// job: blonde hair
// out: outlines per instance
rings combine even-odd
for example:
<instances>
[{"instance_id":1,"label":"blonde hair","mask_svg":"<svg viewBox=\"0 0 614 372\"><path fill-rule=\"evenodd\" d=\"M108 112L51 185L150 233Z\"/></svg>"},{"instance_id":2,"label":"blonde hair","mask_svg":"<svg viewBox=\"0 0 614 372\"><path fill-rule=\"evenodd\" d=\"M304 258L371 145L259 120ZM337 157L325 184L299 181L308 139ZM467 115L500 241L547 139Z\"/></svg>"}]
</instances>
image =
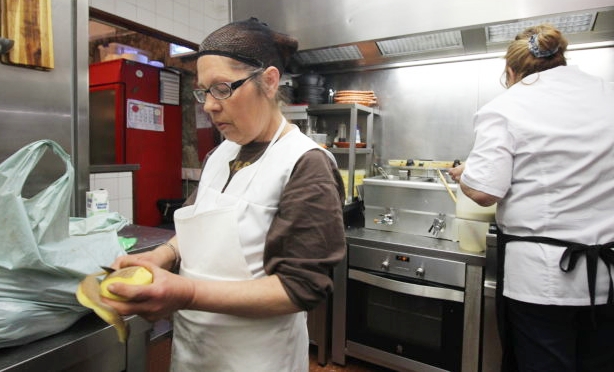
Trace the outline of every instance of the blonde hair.
<instances>
[{"instance_id":1,"label":"blonde hair","mask_svg":"<svg viewBox=\"0 0 614 372\"><path fill-rule=\"evenodd\" d=\"M542 24L527 28L516 36L515 40L510 43L505 56L506 64L515 74L515 80L512 84L531 74L567 64L564 54L567 48L568 42L561 32L553 26L549 24Z\"/></svg>"}]
</instances>

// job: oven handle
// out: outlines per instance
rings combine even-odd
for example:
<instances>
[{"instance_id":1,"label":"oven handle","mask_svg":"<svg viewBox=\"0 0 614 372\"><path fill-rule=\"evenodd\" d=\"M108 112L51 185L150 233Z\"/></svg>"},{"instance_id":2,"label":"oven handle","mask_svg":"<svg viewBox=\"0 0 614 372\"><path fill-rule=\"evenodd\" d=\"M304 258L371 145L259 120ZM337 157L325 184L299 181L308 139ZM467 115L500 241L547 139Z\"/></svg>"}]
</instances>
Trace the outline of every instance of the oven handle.
<instances>
[{"instance_id":1,"label":"oven handle","mask_svg":"<svg viewBox=\"0 0 614 372\"><path fill-rule=\"evenodd\" d=\"M371 285L396 292L406 294L437 299L453 301L463 303L464 301L464 292L447 288L420 285L416 284L403 282L389 279L354 269L348 269L348 278L356 280Z\"/></svg>"}]
</instances>

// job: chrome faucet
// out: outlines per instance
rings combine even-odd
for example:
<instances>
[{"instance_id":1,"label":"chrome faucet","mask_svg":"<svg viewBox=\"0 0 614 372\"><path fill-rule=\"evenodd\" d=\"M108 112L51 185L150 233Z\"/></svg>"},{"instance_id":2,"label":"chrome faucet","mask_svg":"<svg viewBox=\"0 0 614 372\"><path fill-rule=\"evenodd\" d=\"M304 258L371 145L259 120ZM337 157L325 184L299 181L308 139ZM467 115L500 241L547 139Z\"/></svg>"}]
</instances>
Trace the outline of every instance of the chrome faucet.
<instances>
[{"instance_id":1,"label":"chrome faucet","mask_svg":"<svg viewBox=\"0 0 614 372\"><path fill-rule=\"evenodd\" d=\"M374 221L375 224L384 225L389 225L387 226L393 225L396 221L395 222L396 213L395 209L390 207L386 207L385 209L385 213L379 214L379 218L375 218Z\"/></svg>"},{"instance_id":2,"label":"chrome faucet","mask_svg":"<svg viewBox=\"0 0 614 372\"><path fill-rule=\"evenodd\" d=\"M439 213L438 217L434 219L432 224L429 229L428 232L433 234L436 238L439 234L439 233L444 231L446 226L446 224L445 217L446 217L445 213Z\"/></svg>"}]
</instances>

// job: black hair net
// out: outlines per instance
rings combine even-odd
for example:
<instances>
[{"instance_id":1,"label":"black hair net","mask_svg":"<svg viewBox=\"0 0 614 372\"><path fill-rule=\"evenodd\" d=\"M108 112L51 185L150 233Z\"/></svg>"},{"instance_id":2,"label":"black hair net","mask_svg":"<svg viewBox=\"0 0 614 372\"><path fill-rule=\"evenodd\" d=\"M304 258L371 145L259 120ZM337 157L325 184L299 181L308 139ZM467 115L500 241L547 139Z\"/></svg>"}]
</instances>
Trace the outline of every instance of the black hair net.
<instances>
[{"instance_id":1,"label":"black hair net","mask_svg":"<svg viewBox=\"0 0 614 372\"><path fill-rule=\"evenodd\" d=\"M200 45L197 55L221 55L258 67L274 66L283 74L285 68L298 48L298 41L291 36L271 30L267 24L261 22L253 17L247 20L232 22L209 34Z\"/></svg>"}]
</instances>

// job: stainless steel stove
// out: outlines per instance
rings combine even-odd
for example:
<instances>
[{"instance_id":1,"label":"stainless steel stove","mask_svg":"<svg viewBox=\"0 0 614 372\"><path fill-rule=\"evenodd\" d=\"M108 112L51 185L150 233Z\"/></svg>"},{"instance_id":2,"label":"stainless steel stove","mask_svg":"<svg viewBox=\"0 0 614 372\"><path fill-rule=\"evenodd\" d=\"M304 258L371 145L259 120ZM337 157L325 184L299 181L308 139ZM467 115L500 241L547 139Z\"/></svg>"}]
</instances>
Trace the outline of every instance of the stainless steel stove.
<instances>
[{"instance_id":1,"label":"stainless steel stove","mask_svg":"<svg viewBox=\"0 0 614 372\"><path fill-rule=\"evenodd\" d=\"M364 179L365 228L347 230L346 234L348 243L348 261L335 271L335 294L333 298L333 320L332 361L344 365L346 354L399 371L477 371L479 367L481 304L484 258L482 253L463 252L458 248L455 217L455 205L444 185L436 182L377 178Z\"/></svg>"}]
</instances>

